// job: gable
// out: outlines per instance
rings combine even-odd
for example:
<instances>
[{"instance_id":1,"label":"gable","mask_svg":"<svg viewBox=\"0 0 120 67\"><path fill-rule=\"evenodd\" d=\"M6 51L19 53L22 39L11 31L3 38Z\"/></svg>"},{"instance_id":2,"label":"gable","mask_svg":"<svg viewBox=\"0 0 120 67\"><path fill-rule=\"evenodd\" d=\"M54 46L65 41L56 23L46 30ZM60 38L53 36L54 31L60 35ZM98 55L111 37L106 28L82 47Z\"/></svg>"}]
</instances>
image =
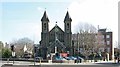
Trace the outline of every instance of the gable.
<instances>
[{"instance_id":1,"label":"gable","mask_svg":"<svg viewBox=\"0 0 120 67\"><path fill-rule=\"evenodd\" d=\"M57 30L56 35L57 33L57 37L62 43L64 40L64 32L60 27L56 25L57 26L55 26L51 29L49 33L49 39L50 37L49 41L52 42L56 41L55 40L55 32L57 28Z\"/></svg>"},{"instance_id":2,"label":"gable","mask_svg":"<svg viewBox=\"0 0 120 67\"><path fill-rule=\"evenodd\" d=\"M56 27L59 33L64 33L64 31L58 26L54 26L50 31L50 33L55 32L55 29Z\"/></svg>"}]
</instances>

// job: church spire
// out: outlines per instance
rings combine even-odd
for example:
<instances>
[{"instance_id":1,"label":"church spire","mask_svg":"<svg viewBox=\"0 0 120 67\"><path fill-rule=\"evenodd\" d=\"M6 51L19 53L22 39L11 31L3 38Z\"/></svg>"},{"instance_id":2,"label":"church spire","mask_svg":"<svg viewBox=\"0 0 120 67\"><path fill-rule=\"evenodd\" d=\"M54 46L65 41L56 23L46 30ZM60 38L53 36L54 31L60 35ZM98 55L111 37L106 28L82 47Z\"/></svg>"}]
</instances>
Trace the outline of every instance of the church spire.
<instances>
[{"instance_id":1,"label":"church spire","mask_svg":"<svg viewBox=\"0 0 120 67\"><path fill-rule=\"evenodd\" d=\"M67 21L72 21L71 17L70 16L68 11L67 11L64 21L64 22Z\"/></svg>"},{"instance_id":2,"label":"church spire","mask_svg":"<svg viewBox=\"0 0 120 67\"><path fill-rule=\"evenodd\" d=\"M45 10L43 16L41 19L41 21L48 21L49 22L48 16L47 15Z\"/></svg>"}]
</instances>

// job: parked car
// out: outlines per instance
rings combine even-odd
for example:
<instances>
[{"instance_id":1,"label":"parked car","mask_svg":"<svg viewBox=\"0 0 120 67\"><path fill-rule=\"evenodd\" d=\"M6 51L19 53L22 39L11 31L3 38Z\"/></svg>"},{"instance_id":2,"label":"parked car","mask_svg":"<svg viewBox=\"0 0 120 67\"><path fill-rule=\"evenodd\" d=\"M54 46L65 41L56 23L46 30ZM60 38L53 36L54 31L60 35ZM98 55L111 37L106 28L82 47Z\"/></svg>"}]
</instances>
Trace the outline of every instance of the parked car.
<instances>
[{"instance_id":1,"label":"parked car","mask_svg":"<svg viewBox=\"0 0 120 67\"><path fill-rule=\"evenodd\" d=\"M81 62L85 61L84 60L82 57L78 56L77 59L78 60Z\"/></svg>"},{"instance_id":2,"label":"parked car","mask_svg":"<svg viewBox=\"0 0 120 67\"><path fill-rule=\"evenodd\" d=\"M35 60L38 61L43 60L43 58L41 57L35 57Z\"/></svg>"},{"instance_id":3,"label":"parked car","mask_svg":"<svg viewBox=\"0 0 120 67\"><path fill-rule=\"evenodd\" d=\"M118 63L120 63L120 55L118 58Z\"/></svg>"},{"instance_id":4,"label":"parked car","mask_svg":"<svg viewBox=\"0 0 120 67\"><path fill-rule=\"evenodd\" d=\"M65 59L70 60L77 60L77 58L72 56L68 56L70 57L65 57Z\"/></svg>"},{"instance_id":5,"label":"parked car","mask_svg":"<svg viewBox=\"0 0 120 67\"><path fill-rule=\"evenodd\" d=\"M57 60L66 60L66 59L60 56L55 58Z\"/></svg>"}]
</instances>

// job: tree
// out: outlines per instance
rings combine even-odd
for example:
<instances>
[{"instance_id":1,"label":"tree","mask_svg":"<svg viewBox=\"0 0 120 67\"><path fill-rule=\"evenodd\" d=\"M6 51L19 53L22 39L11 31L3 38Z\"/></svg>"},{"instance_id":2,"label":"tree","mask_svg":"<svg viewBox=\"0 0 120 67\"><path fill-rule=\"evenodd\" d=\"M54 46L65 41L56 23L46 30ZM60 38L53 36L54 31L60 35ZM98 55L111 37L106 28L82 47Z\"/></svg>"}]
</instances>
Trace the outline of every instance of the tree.
<instances>
[{"instance_id":1,"label":"tree","mask_svg":"<svg viewBox=\"0 0 120 67\"><path fill-rule=\"evenodd\" d=\"M82 48L83 51L80 53L82 54L87 57L86 58L86 60L88 56L91 55L92 52L94 52L94 47L95 47L97 43L96 42L96 36L97 30L93 25L86 23L84 24L79 25L78 30L79 28L78 32L77 36L78 34L77 38L78 36L77 41L77 43L78 47L76 48Z\"/></svg>"},{"instance_id":2,"label":"tree","mask_svg":"<svg viewBox=\"0 0 120 67\"><path fill-rule=\"evenodd\" d=\"M10 58L11 55L12 57L12 51L11 53L10 49L6 48L2 48L2 58Z\"/></svg>"},{"instance_id":3,"label":"tree","mask_svg":"<svg viewBox=\"0 0 120 67\"><path fill-rule=\"evenodd\" d=\"M2 41L0 41L0 57L2 57L2 51L3 47L4 43L3 45Z\"/></svg>"},{"instance_id":4,"label":"tree","mask_svg":"<svg viewBox=\"0 0 120 67\"><path fill-rule=\"evenodd\" d=\"M120 49L120 43L119 42L117 43L118 49Z\"/></svg>"},{"instance_id":5,"label":"tree","mask_svg":"<svg viewBox=\"0 0 120 67\"><path fill-rule=\"evenodd\" d=\"M30 39L25 37L26 38L20 38L22 39L15 40L10 43L10 45L14 45L15 47L15 49L16 55L21 57L24 56L24 47L26 44L27 50L28 51L32 51L33 49L34 42Z\"/></svg>"}]
</instances>

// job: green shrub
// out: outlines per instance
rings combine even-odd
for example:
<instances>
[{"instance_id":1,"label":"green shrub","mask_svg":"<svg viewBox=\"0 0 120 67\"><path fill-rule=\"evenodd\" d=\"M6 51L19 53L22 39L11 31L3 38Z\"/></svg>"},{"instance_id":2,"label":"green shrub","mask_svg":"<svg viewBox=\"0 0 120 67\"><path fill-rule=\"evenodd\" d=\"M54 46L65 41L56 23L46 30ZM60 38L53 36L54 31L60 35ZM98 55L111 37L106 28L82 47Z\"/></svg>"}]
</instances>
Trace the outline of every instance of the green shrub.
<instances>
[{"instance_id":1,"label":"green shrub","mask_svg":"<svg viewBox=\"0 0 120 67\"><path fill-rule=\"evenodd\" d=\"M2 58L10 58L11 55L12 57L12 51L11 53L10 49L4 48L2 50Z\"/></svg>"}]
</instances>

